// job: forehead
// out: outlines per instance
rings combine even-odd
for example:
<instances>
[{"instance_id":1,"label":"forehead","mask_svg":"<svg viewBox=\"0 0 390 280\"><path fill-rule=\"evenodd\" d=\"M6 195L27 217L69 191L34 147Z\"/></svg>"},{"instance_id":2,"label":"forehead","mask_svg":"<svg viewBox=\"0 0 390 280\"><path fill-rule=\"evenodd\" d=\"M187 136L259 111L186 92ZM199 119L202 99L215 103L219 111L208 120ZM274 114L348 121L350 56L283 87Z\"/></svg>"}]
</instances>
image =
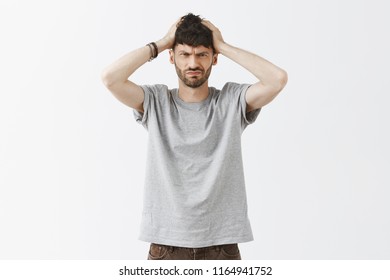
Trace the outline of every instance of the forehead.
<instances>
[{"instance_id":1,"label":"forehead","mask_svg":"<svg viewBox=\"0 0 390 280\"><path fill-rule=\"evenodd\" d=\"M179 44L175 46L175 52L179 52L182 51L188 53L198 53L207 52L211 53L213 52L212 48L208 48L202 45L194 47L195 46L191 46L184 44Z\"/></svg>"}]
</instances>

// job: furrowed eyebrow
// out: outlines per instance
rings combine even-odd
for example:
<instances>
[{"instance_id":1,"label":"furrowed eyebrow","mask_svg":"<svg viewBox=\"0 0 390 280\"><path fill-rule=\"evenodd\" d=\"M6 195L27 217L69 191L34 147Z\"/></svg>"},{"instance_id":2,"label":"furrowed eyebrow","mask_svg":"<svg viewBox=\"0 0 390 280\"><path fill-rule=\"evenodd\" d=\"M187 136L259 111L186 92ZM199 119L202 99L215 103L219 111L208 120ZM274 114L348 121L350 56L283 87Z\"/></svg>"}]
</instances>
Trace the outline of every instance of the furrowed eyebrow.
<instances>
[{"instance_id":1,"label":"furrowed eyebrow","mask_svg":"<svg viewBox=\"0 0 390 280\"><path fill-rule=\"evenodd\" d=\"M179 51L178 54L181 55L191 55L192 53L193 52L189 52L182 50L183 51ZM196 56L209 55L209 53L205 51L197 53L195 53Z\"/></svg>"}]
</instances>

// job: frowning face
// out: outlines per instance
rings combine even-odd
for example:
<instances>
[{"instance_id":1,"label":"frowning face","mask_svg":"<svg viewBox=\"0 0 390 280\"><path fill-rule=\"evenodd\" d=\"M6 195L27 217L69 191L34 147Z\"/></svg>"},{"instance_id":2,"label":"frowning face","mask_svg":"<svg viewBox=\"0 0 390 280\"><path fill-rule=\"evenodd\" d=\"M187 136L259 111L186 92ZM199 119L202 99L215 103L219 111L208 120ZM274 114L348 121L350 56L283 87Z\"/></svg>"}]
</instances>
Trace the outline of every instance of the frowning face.
<instances>
[{"instance_id":1,"label":"frowning face","mask_svg":"<svg viewBox=\"0 0 390 280\"><path fill-rule=\"evenodd\" d=\"M170 51L170 62L175 65L176 71L179 78L186 86L193 88L199 87L205 83L208 79L210 75L213 64L214 66L217 62L217 55L213 53L213 51L211 48L207 48L203 46L194 47L181 44L175 45L175 49Z\"/></svg>"}]
</instances>

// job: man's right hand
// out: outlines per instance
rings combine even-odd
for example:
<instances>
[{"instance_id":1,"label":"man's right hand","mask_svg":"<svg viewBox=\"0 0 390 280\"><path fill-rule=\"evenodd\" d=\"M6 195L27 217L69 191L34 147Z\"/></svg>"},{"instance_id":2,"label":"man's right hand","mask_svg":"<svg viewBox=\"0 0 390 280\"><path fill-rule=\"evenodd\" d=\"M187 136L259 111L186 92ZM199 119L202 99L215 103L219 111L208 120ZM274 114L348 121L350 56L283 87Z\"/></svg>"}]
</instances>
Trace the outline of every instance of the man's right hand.
<instances>
[{"instance_id":1,"label":"man's right hand","mask_svg":"<svg viewBox=\"0 0 390 280\"><path fill-rule=\"evenodd\" d=\"M177 27L177 26L181 20L181 18L179 18L170 28L167 34L160 40L156 42L159 52L163 51L164 50L173 48L173 45L175 41L175 34Z\"/></svg>"},{"instance_id":2,"label":"man's right hand","mask_svg":"<svg viewBox=\"0 0 390 280\"><path fill-rule=\"evenodd\" d=\"M141 87L129 80L129 78L136 70L150 59L150 49L147 45L132 51L123 56L107 67L102 73L102 80L105 85L113 94L117 99L126 105L139 111L143 112L144 91ZM159 41L155 42L159 53L167 49L173 48L177 26L181 19L180 17L170 28L167 34Z\"/></svg>"}]
</instances>

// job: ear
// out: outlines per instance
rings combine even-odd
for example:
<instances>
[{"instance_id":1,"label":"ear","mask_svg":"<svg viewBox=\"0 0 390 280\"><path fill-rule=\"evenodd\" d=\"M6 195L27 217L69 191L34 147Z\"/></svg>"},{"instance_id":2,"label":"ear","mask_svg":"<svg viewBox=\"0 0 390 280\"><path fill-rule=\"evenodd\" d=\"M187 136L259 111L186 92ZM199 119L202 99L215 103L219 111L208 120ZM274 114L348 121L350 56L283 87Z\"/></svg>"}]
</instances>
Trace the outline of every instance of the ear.
<instances>
[{"instance_id":1,"label":"ear","mask_svg":"<svg viewBox=\"0 0 390 280\"><path fill-rule=\"evenodd\" d=\"M175 60L174 59L174 52L171 48L169 51L169 56L170 56L169 60L171 64L174 64Z\"/></svg>"},{"instance_id":2,"label":"ear","mask_svg":"<svg viewBox=\"0 0 390 280\"><path fill-rule=\"evenodd\" d=\"M214 54L213 57L213 61L212 65L216 65L218 60L218 54Z\"/></svg>"}]
</instances>

